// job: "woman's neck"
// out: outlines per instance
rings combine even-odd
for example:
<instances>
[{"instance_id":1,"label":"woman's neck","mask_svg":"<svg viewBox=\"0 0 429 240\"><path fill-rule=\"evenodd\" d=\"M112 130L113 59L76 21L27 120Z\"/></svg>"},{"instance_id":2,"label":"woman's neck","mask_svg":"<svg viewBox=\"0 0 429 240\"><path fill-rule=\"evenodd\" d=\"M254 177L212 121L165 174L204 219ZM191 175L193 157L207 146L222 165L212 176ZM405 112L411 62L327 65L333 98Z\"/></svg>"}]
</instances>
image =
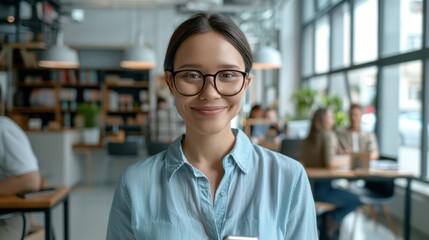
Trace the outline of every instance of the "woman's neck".
<instances>
[{"instance_id":1,"label":"woman's neck","mask_svg":"<svg viewBox=\"0 0 429 240\"><path fill-rule=\"evenodd\" d=\"M191 131L187 131L185 137L183 144L183 151L189 162L196 167L199 166L204 166L208 167L220 164L224 156L230 152L233 147L235 141L235 137L231 129L226 129L218 133L211 135L202 135L198 133Z\"/></svg>"}]
</instances>

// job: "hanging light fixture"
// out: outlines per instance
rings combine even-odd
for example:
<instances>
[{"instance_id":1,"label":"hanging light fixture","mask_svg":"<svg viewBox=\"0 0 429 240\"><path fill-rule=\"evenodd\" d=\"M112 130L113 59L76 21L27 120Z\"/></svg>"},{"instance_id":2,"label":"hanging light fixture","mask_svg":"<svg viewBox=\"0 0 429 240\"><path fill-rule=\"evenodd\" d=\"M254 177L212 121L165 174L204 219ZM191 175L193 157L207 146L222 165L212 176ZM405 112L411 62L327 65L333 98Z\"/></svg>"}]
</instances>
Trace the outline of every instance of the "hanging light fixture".
<instances>
[{"instance_id":1,"label":"hanging light fixture","mask_svg":"<svg viewBox=\"0 0 429 240\"><path fill-rule=\"evenodd\" d=\"M77 51L66 46L63 39L63 32L58 32L56 41L55 45L51 46L46 50L42 54L40 59L38 63L39 67L50 68L78 68L79 64Z\"/></svg>"},{"instance_id":2,"label":"hanging light fixture","mask_svg":"<svg viewBox=\"0 0 429 240\"><path fill-rule=\"evenodd\" d=\"M133 47L127 50L124 55L124 59L121 61L120 65L122 68L135 69L151 69L155 67L156 65L156 60L154 51L143 44L143 36L140 32L140 34L138 34L137 44Z\"/></svg>"},{"instance_id":3,"label":"hanging light fixture","mask_svg":"<svg viewBox=\"0 0 429 240\"><path fill-rule=\"evenodd\" d=\"M256 69L278 69L281 67L282 61L280 52L276 49L270 46L260 46L254 53L254 59L253 68Z\"/></svg>"},{"instance_id":4,"label":"hanging light fixture","mask_svg":"<svg viewBox=\"0 0 429 240\"><path fill-rule=\"evenodd\" d=\"M282 57L280 51L274 47L278 45L279 33L277 25L277 14L276 7L272 4L270 8L259 12L257 16L260 20L260 27L257 32L257 34L259 37L259 44L254 53L254 60L253 69L279 69L282 64Z\"/></svg>"}]
</instances>

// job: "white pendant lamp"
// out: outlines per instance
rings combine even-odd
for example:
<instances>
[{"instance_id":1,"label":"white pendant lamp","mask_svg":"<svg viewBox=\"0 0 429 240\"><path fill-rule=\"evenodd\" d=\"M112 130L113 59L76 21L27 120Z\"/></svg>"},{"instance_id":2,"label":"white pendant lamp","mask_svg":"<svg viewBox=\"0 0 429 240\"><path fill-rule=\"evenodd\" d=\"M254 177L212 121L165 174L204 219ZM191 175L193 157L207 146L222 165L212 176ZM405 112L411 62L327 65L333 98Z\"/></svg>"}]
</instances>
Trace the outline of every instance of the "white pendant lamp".
<instances>
[{"instance_id":1,"label":"white pendant lamp","mask_svg":"<svg viewBox=\"0 0 429 240\"><path fill-rule=\"evenodd\" d=\"M63 33L59 32L57 36L57 40L55 44L43 52L40 59L38 63L39 67L48 68L66 68L64 69L78 68L79 64L77 51L66 46L63 42Z\"/></svg>"},{"instance_id":2,"label":"white pendant lamp","mask_svg":"<svg viewBox=\"0 0 429 240\"><path fill-rule=\"evenodd\" d=\"M281 67L282 61L280 52L276 49L272 47L268 46L262 46L257 49L254 54L254 59L253 68L256 69L277 69Z\"/></svg>"},{"instance_id":3,"label":"white pendant lamp","mask_svg":"<svg viewBox=\"0 0 429 240\"><path fill-rule=\"evenodd\" d=\"M124 55L124 60L122 60L120 65L122 68L135 69L150 69L155 67L156 66L155 59L155 54L152 49L147 48L143 47L135 47L126 51Z\"/></svg>"},{"instance_id":4,"label":"white pendant lamp","mask_svg":"<svg viewBox=\"0 0 429 240\"><path fill-rule=\"evenodd\" d=\"M144 47L142 34L139 34L138 38L137 45L126 51L124 55L124 59L121 61L120 65L122 68L133 69L151 69L155 67L156 65L156 59L154 51L150 48L149 48L145 46Z\"/></svg>"}]
</instances>

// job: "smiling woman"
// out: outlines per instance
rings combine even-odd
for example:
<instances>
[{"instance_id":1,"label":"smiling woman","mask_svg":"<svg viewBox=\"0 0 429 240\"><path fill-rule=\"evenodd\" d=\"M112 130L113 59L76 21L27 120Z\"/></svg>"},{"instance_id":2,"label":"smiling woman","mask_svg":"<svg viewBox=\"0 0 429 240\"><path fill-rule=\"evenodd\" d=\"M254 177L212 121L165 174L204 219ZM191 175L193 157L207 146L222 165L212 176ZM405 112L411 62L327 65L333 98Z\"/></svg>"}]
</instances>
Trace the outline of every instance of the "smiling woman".
<instances>
[{"instance_id":1,"label":"smiling woman","mask_svg":"<svg viewBox=\"0 0 429 240\"><path fill-rule=\"evenodd\" d=\"M313 197L305 171L298 162L281 154L253 144L241 130L231 128L231 121L239 112L244 93L252 79L250 72L253 60L249 45L243 33L228 17L218 14L200 13L183 22L172 35L167 51L164 65L166 81L175 100L176 106L186 125L186 133L174 141L167 150L129 167L123 174L115 194L110 214L107 239L222 239L226 236L253 237L257 239L317 239L316 217Z\"/></svg>"}]
</instances>

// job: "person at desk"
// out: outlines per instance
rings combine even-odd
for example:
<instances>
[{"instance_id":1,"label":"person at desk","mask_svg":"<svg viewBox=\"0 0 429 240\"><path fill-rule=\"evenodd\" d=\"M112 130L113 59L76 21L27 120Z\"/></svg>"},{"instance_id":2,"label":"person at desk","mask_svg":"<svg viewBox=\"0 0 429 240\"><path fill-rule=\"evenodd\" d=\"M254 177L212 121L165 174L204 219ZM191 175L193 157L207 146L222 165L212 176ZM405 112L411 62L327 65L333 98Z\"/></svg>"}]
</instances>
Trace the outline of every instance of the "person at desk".
<instances>
[{"instance_id":1,"label":"person at desk","mask_svg":"<svg viewBox=\"0 0 429 240\"><path fill-rule=\"evenodd\" d=\"M334 122L332 110L324 108L317 109L312 118L310 130L308 135L301 145L300 157L305 167L314 168L326 168L335 169L348 168L350 163L350 157L339 147L337 138L333 130ZM339 235L340 224L345 216L349 213L353 211L361 205L358 196L346 190L338 189L333 187L330 180L319 180L314 182L314 197L316 201L326 202L335 205L336 209L328 213L327 223L328 227L328 233L332 239L337 239Z\"/></svg>"},{"instance_id":2,"label":"person at desk","mask_svg":"<svg viewBox=\"0 0 429 240\"><path fill-rule=\"evenodd\" d=\"M156 142L170 143L179 136L183 133L183 121L180 116L175 109L170 107L167 102L165 98L161 97L157 97L157 106L156 110L151 111L149 117L148 131L150 140Z\"/></svg>"},{"instance_id":3,"label":"person at desk","mask_svg":"<svg viewBox=\"0 0 429 240\"><path fill-rule=\"evenodd\" d=\"M28 138L22 129L14 122L10 119L4 116L0 116L0 197L8 195L14 195L23 192L39 190L41 178L40 177L37 158L33 152ZM11 217L6 217L10 215L2 215L0 212L0 239L6 239L15 240L22 238L23 228L23 218L19 215L14 215ZM1 95L2 92L0 87L0 113L2 113L3 102Z\"/></svg>"},{"instance_id":4,"label":"person at desk","mask_svg":"<svg viewBox=\"0 0 429 240\"><path fill-rule=\"evenodd\" d=\"M350 126L343 130L337 132L340 144L349 152L358 153L363 152L368 154L368 160L378 159L379 155L378 151L378 147L375 135L370 132L365 132L361 130L362 107L358 104L352 104L349 109Z\"/></svg>"},{"instance_id":5,"label":"person at desk","mask_svg":"<svg viewBox=\"0 0 429 240\"><path fill-rule=\"evenodd\" d=\"M165 78L176 103L176 107L185 122L186 133L175 140L167 150L129 167L121 177L115 193L109 218L107 239L224 239L225 235L256 237L260 239L317 239L317 232L315 208L310 186L306 173L301 164L279 153L254 145L243 131L231 128L231 122L240 111L243 95L253 78L250 74L253 60L250 47L243 33L235 23L227 16L214 13L199 13L180 24L171 37L164 62Z\"/></svg>"}]
</instances>

